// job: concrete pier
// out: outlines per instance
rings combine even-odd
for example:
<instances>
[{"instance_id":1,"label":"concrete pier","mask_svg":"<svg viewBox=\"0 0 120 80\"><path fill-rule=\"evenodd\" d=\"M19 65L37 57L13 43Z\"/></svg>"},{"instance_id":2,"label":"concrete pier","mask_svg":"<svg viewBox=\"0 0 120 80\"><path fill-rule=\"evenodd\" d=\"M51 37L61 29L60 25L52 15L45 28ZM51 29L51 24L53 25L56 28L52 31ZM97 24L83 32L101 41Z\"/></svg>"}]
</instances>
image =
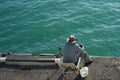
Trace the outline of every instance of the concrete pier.
<instances>
[{"instance_id":1,"label":"concrete pier","mask_svg":"<svg viewBox=\"0 0 120 80\"><path fill-rule=\"evenodd\" d=\"M94 61L89 67L89 74L87 78L85 79L88 80L120 80L120 58L105 57L94 57Z\"/></svg>"},{"instance_id":2,"label":"concrete pier","mask_svg":"<svg viewBox=\"0 0 120 80\"><path fill-rule=\"evenodd\" d=\"M65 80L65 78L63 77L61 68L53 62L16 62L11 61L4 63L0 63L0 80ZM79 76L78 74L74 73L74 72L70 74L66 74L66 80L120 80L120 58L106 57L92 57L94 58L94 62L90 65L89 66L89 75L85 78L84 79ZM47 56L29 55L29 57L39 58L43 57L42 58L50 57L48 58L55 58L55 56Z\"/></svg>"}]
</instances>

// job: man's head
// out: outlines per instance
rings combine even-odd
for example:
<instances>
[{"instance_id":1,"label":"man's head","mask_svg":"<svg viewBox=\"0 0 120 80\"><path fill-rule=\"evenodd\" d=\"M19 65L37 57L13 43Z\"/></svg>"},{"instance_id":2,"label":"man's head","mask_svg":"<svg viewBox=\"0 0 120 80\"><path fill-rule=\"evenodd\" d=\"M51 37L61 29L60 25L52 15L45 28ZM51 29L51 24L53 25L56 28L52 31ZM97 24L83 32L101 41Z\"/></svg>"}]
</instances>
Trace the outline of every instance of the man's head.
<instances>
[{"instance_id":1,"label":"man's head","mask_svg":"<svg viewBox=\"0 0 120 80\"><path fill-rule=\"evenodd\" d=\"M75 43L77 40L75 36L74 35L70 35L70 36L71 37L67 38L67 42Z\"/></svg>"}]
</instances>

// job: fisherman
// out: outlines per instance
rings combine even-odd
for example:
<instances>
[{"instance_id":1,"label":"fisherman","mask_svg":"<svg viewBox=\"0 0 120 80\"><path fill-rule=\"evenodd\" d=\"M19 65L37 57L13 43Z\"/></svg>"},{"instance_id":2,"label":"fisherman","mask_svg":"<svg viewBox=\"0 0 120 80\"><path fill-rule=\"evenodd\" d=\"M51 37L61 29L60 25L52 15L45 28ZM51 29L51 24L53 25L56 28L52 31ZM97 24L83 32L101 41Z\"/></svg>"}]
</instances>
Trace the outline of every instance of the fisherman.
<instances>
[{"instance_id":1,"label":"fisherman","mask_svg":"<svg viewBox=\"0 0 120 80\"><path fill-rule=\"evenodd\" d=\"M70 35L69 39L68 37L67 39L67 43L65 45L65 50L63 58L63 62L68 63L73 63L77 65L77 61L80 56L81 56L82 60L83 58L85 62L85 66L87 66L93 62L92 58L89 57L87 53L84 49L84 46L82 45L80 45L76 43L77 39L74 35Z\"/></svg>"}]
</instances>

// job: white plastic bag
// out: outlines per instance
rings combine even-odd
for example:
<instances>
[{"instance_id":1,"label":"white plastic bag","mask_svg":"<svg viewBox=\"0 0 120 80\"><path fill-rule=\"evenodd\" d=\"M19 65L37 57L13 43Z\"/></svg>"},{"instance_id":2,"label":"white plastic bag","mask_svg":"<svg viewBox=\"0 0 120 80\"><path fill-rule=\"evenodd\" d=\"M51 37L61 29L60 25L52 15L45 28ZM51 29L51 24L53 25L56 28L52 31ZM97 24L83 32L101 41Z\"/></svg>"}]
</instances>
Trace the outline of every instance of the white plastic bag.
<instances>
[{"instance_id":1,"label":"white plastic bag","mask_svg":"<svg viewBox=\"0 0 120 80\"><path fill-rule=\"evenodd\" d=\"M80 69L80 74L82 78L83 76L83 78L87 76L88 74L88 67L84 67Z\"/></svg>"}]
</instances>

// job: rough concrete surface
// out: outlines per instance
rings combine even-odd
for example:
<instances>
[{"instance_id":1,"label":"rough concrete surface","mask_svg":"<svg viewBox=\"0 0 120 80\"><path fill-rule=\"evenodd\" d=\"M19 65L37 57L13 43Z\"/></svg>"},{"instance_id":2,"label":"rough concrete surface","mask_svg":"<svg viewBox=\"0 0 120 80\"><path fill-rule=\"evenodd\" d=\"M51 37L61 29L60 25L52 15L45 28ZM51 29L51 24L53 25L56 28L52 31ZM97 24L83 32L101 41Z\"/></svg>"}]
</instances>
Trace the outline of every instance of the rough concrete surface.
<instances>
[{"instance_id":1,"label":"rough concrete surface","mask_svg":"<svg viewBox=\"0 0 120 80\"><path fill-rule=\"evenodd\" d=\"M106 57L108 58L104 57L94 57L94 61L89 67L89 74L87 78L85 79L88 80L120 80L120 58L114 58Z\"/></svg>"},{"instance_id":2,"label":"rough concrete surface","mask_svg":"<svg viewBox=\"0 0 120 80\"><path fill-rule=\"evenodd\" d=\"M66 75L63 75L63 70L56 64L52 62L51 63L49 62L12 62L0 63L0 80L120 80L120 58L101 57L92 57L94 58L94 62L90 65L89 66L89 75L85 78L80 78L80 75L74 71L70 71L70 74L66 73ZM34 57L36 57L35 55Z\"/></svg>"}]
</instances>

